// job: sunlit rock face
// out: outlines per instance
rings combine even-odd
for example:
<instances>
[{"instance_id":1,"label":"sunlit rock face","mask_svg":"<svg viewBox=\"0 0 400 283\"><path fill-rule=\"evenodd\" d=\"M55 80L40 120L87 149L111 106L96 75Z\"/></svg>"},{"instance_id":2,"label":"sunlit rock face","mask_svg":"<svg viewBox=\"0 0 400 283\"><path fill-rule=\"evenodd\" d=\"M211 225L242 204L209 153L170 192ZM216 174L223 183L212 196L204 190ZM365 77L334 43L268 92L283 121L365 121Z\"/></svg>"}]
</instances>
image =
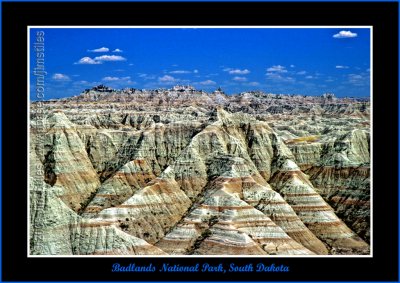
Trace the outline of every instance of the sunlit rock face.
<instances>
[{"instance_id":1,"label":"sunlit rock face","mask_svg":"<svg viewBox=\"0 0 400 283\"><path fill-rule=\"evenodd\" d=\"M336 98L330 94L319 97L280 95L250 92L229 96L220 91L208 93L191 88L147 91L130 89L116 90L98 87L71 98L48 101L43 104L44 115L37 113L38 103L31 104L30 137L30 253L37 255L283 255L369 254L370 216L370 110L369 101Z\"/></svg>"}]
</instances>

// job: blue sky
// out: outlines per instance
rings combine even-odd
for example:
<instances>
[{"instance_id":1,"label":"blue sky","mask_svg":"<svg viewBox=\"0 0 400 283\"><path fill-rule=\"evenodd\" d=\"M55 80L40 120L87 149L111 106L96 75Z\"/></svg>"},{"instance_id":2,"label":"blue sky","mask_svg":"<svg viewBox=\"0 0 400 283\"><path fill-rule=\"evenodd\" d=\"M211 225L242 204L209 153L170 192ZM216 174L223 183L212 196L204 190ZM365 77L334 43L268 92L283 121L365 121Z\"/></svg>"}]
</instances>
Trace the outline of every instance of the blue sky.
<instances>
[{"instance_id":1,"label":"blue sky","mask_svg":"<svg viewBox=\"0 0 400 283\"><path fill-rule=\"evenodd\" d=\"M44 31L44 51L46 75L45 80L45 99L76 95L85 89L101 84L116 88L130 87L139 89L168 88L177 84L190 84L199 89L211 91L221 86L226 93L231 94L251 90L260 90L273 93L313 95L320 95L326 92L333 92L338 96L369 97L370 89L370 29L346 28L221 28L152 28L106 29L102 28L68 29L45 29L30 29L31 47L31 100L35 97L35 86L36 78L33 74L33 67L36 63L36 54L33 46L37 31Z\"/></svg>"}]
</instances>

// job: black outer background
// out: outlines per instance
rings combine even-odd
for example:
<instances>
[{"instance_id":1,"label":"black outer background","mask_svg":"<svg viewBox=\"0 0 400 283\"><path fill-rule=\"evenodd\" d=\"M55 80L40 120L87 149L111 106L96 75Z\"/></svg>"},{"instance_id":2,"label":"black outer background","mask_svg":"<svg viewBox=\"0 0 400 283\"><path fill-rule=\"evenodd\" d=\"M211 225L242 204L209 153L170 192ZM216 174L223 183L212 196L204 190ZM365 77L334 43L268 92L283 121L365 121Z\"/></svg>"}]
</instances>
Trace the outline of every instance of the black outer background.
<instances>
[{"instance_id":1,"label":"black outer background","mask_svg":"<svg viewBox=\"0 0 400 283\"><path fill-rule=\"evenodd\" d=\"M397 139L398 121L397 117L398 95L398 3L233 3L104 3L6 3L2 2L3 19L2 80L3 149L2 219L3 227L2 280L7 281L106 281L173 280L250 281L313 281L317 280L332 281L398 281L398 226ZM199 25L372 25L374 30L374 128L374 212L374 258L260 258L226 258L172 258L168 259L156 258L26 258L27 197L26 114L27 25ZM140 264L152 263L159 265L164 262L182 264L233 262L239 264L263 262L289 265L290 273L228 273L224 275L201 273L170 273L166 274L144 273L111 273L111 265L116 262L127 264L133 262Z\"/></svg>"}]
</instances>

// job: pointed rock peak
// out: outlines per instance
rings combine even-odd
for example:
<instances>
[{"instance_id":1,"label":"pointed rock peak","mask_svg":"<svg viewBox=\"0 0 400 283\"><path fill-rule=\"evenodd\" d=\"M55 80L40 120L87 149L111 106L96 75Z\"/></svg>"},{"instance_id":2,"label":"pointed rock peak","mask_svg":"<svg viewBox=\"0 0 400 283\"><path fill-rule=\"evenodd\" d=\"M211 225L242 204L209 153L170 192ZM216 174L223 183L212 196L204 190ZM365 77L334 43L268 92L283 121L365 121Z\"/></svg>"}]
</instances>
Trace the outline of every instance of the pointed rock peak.
<instances>
[{"instance_id":1,"label":"pointed rock peak","mask_svg":"<svg viewBox=\"0 0 400 283\"><path fill-rule=\"evenodd\" d=\"M289 159L288 159L282 164L281 169L281 170L286 171L299 171L300 169L297 164L293 161Z\"/></svg>"},{"instance_id":2,"label":"pointed rock peak","mask_svg":"<svg viewBox=\"0 0 400 283\"><path fill-rule=\"evenodd\" d=\"M50 117L67 118L64 112L60 110L55 110L50 114Z\"/></svg>"},{"instance_id":3,"label":"pointed rock peak","mask_svg":"<svg viewBox=\"0 0 400 283\"><path fill-rule=\"evenodd\" d=\"M224 108L219 106L215 109L217 109L217 115L218 121L219 121L225 126L230 126L234 124L237 124L235 123L235 119L236 117L234 115L223 109Z\"/></svg>"},{"instance_id":4,"label":"pointed rock peak","mask_svg":"<svg viewBox=\"0 0 400 283\"><path fill-rule=\"evenodd\" d=\"M173 179L175 175L175 171L173 167L174 166L169 166L161 173L160 178L165 179Z\"/></svg>"},{"instance_id":5,"label":"pointed rock peak","mask_svg":"<svg viewBox=\"0 0 400 283\"><path fill-rule=\"evenodd\" d=\"M230 116L230 114L226 111L222 108L224 107L218 106L216 107L218 119L222 120L223 119L229 118Z\"/></svg>"},{"instance_id":6,"label":"pointed rock peak","mask_svg":"<svg viewBox=\"0 0 400 283\"><path fill-rule=\"evenodd\" d=\"M65 128L69 128L73 127L73 125L67 117L62 111L55 111L49 115L47 120L48 120L50 127Z\"/></svg>"},{"instance_id":7,"label":"pointed rock peak","mask_svg":"<svg viewBox=\"0 0 400 283\"><path fill-rule=\"evenodd\" d=\"M367 134L369 133L362 129L355 129L351 131L350 130L349 136L352 138L359 138L366 139Z\"/></svg>"}]
</instances>

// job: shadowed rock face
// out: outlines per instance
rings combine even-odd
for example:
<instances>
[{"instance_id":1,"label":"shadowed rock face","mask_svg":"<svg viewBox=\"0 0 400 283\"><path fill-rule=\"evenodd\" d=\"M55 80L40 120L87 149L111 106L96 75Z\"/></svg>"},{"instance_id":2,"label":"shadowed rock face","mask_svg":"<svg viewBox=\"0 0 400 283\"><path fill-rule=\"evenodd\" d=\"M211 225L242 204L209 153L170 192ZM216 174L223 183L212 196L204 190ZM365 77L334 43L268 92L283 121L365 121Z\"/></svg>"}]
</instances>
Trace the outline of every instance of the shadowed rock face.
<instances>
[{"instance_id":1,"label":"shadowed rock face","mask_svg":"<svg viewBox=\"0 0 400 283\"><path fill-rule=\"evenodd\" d=\"M44 114L39 113L39 104L31 104L30 142L30 254L65 255L101 254L152 255L227 255L232 254L273 255L369 254L370 214L370 169L369 102L323 96L319 97L287 96L250 92L227 97L221 91L210 94L194 90L164 90L144 91L129 89L118 91L95 88L72 98L43 102Z\"/></svg>"}]
</instances>

